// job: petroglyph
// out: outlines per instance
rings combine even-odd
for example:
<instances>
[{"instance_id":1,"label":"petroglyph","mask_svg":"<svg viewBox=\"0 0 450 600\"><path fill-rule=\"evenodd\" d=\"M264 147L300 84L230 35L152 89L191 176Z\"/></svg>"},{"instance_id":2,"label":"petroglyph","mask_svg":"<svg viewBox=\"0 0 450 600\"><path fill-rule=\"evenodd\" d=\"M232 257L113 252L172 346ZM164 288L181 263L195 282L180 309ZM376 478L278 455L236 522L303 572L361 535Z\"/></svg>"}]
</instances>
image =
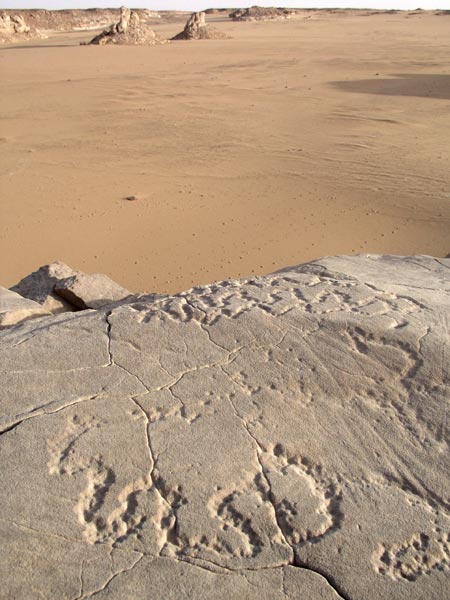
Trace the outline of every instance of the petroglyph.
<instances>
[{"instance_id":1,"label":"petroglyph","mask_svg":"<svg viewBox=\"0 0 450 600\"><path fill-rule=\"evenodd\" d=\"M403 600L444 597L450 572L449 526L450 362L449 267L431 258L344 257L313 263L263 277L217 283L169 297L140 296L106 310L85 311L28 322L0 332L2 412L7 424L0 436L2 534L1 578L8 597L110 597L125 598L155 591L155 596L202 597L208 589L219 597L397 598Z\"/></svg>"},{"instance_id":2,"label":"petroglyph","mask_svg":"<svg viewBox=\"0 0 450 600\"><path fill-rule=\"evenodd\" d=\"M297 547L306 543L319 543L324 536L341 527L344 517L341 510L342 488L337 476L330 477L326 474L322 465L312 463L308 458L292 454L281 444L276 444L271 452L261 453L261 460L265 473L269 482L279 523L288 542L293 546Z\"/></svg>"},{"instance_id":3,"label":"petroglyph","mask_svg":"<svg viewBox=\"0 0 450 600\"><path fill-rule=\"evenodd\" d=\"M66 428L58 435L48 440L47 445L49 457L48 468L50 474L74 476L81 473L84 477L85 485L73 509L83 530L82 534L85 541L91 544L102 543L113 545L119 544L134 535L139 540L146 520L151 518L153 525L162 530L166 528L167 510L155 489L149 474L124 485L118 484L116 471L106 464L101 455L88 455L78 451L77 444L81 437L93 429L102 427L102 421L94 417L85 418L75 415L68 419ZM165 541L166 536L159 533L159 537ZM149 507L154 514L148 514Z\"/></svg>"},{"instance_id":4,"label":"petroglyph","mask_svg":"<svg viewBox=\"0 0 450 600\"><path fill-rule=\"evenodd\" d=\"M421 304L397 294L380 291L354 280L336 282L329 278L301 273L298 279L290 276L275 275L244 280L233 280L193 289L177 296L160 301L146 313L146 321L160 311L167 317L179 321L197 320L212 326L219 318L235 319L252 310L260 310L274 316L281 316L294 308L317 315L339 312L357 313L366 316L388 315L392 314L409 315L422 310Z\"/></svg>"},{"instance_id":5,"label":"petroglyph","mask_svg":"<svg viewBox=\"0 0 450 600\"><path fill-rule=\"evenodd\" d=\"M75 455L75 445L78 439L92 429L100 426L100 422L93 417L87 418L75 414L68 420L66 428L58 435L52 438L47 441L47 447L49 456L48 469L50 474L71 475L84 470L89 466L90 460L85 457L79 457Z\"/></svg>"},{"instance_id":6,"label":"petroglyph","mask_svg":"<svg viewBox=\"0 0 450 600\"><path fill-rule=\"evenodd\" d=\"M434 570L450 573L450 532L436 528L431 534L421 533L416 534L406 541L388 546L382 544L373 558L374 566L380 574L395 580L405 580L412 582L424 575L428 575Z\"/></svg>"},{"instance_id":7,"label":"petroglyph","mask_svg":"<svg viewBox=\"0 0 450 600\"><path fill-rule=\"evenodd\" d=\"M219 522L219 527L212 545L213 550L219 553L248 558L254 557L261 552L263 541L252 526L251 515L265 502L254 479L253 481L243 481L240 487L231 491L223 489L217 489L213 496L208 500L208 507L211 517Z\"/></svg>"},{"instance_id":8,"label":"petroglyph","mask_svg":"<svg viewBox=\"0 0 450 600\"><path fill-rule=\"evenodd\" d=\"M117 496L118 507L108 514L104 514L103 507L106 495L112 487L116 480L114 471L104 465L100 459L96 458L86 470L86 476L87 486L80 496L78 503L74 508L80 523L84 527L83 535L85 540L90 543L107 543L114 544L122 542L129 536L136 534L139 538L139 533L148 517L139 508L140 494L147 493L153 487L149 478L140 479L129 484L122 488Z\"/></svg>"}]
</instances>

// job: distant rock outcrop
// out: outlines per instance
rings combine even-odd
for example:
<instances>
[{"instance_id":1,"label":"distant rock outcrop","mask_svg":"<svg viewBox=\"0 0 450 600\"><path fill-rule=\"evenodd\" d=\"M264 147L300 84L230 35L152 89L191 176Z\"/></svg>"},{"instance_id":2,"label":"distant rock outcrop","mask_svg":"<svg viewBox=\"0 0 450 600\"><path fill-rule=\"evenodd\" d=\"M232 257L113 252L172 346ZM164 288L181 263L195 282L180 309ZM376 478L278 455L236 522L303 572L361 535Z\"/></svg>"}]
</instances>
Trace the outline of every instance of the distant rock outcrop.
<instances>
[{"instance_id":1,"label":"distant rock outcrop","mask_svg":"<svg viewBox=\"0 0 450 600\"><path fill-rule=\"evenodd\" d=\"M4 43L20 41L35 37L45 37L36 29L27 25L24 18L20 15L10 15L6 13L2 13L0 16L0 43Z\"/></svg>"},{"instance_id":2,"label":"distant rock outcrop","mask_svg":"<svg viewBox=\"0 0 450 600\"><path fill-rule=\"evenodd\" d=\"M255 6L248 8L239 9L230 13L229 16L233 21L248 21L271 20L278 20L289 19L295 14L294 10L283 8L270 8Z\"/></svg>"},{"instance_id":3,"label":"distant rock outcrop","mask_svg":"<svg viewBox=\"0 0 450 600\"><path fill-rule=\"evenodd\" d=\"M127 45L157 45L167 43L167 40L157 34L146 24L141 21L138 13L125 7L121 7L119 21L111 26L100 34L95 37L88 43L94 45L104 45L108 44Z\"/></svg>"},{"instance_id":4,"label":"distant rock outcrop","mask_svg":"<svg viewBox=\"0 0 450 600\"><path fill-rule=\"evenodd\" d=\"M130 600L136 598L200 600L442 600L448 597L450 574L450 260L424 257L364 256L330 257L263 276L219 282L162 298L136 297L96 310L34 318L0 330L0 574L2 599L58 599ZM6 300L14 311L42 308L7 291Z\"/></svg>"},{"instance_id":5,"label":"distant rock outcrop","mask_svg":"<svg viewBox=\"0 0 450 600\"><path fill-rule=\"evenodd\" d=\"M196 12L191 15L186 24L184 30L172 38L173 41L182 40L218 39L224 39L228 37L222 32L208 25L207 26L205 12Z\"/></svg>"},{"instance_id":6,"label":"distant rock outcrop","mask_svg":"<svg viewBox=\"0 0 450 600\"><path fill-rule=\"evenodd\" d=\"M56 10L34 9L24 9L20 10L20 14L29 26L43 31L85 31L109 27L110 25L118 20L119 13L119 9L107 9L96 8L92 9L68 9ZM136 9L135 11L138 15L141 22L147 23L161 20L159 13L145 9ZM17 12L10 10L5 10L4 14L11 16Z\"/></svg>"}]
</instances>

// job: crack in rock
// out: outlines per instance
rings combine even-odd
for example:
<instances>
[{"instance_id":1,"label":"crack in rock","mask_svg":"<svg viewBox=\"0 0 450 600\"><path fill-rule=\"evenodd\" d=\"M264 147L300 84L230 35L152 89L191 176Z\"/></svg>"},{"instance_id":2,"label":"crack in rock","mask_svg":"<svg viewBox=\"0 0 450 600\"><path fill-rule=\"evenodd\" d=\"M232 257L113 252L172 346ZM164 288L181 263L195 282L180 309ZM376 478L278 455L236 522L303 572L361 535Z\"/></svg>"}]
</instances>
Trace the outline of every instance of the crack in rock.
<instances>
[{"instance_id":1,"label":"crack in rock","mask_svg":"<svg viewBox=\"0 0 450 600\"><path fill-rule=\"evenodd\" d=\"M207 581L230 590L294 598L305 583L311 586L311 597L372 598L376 593L411 600L439 596L450 569L450 523L448 507L450 358L447 278L450 262L423 257L413 259L333 257L266 276L216 283L153 302L143 297L125 306L111 305L97 312L52 318L0 332L1 379L14 391L4 395L1 438L2 476L2 572L6 573L6 593L15 598L27 593L85 600L97 596L127 595L133 586L149 585L157 598L165 585L180 596Z\"/></svg>"}]
</instances>

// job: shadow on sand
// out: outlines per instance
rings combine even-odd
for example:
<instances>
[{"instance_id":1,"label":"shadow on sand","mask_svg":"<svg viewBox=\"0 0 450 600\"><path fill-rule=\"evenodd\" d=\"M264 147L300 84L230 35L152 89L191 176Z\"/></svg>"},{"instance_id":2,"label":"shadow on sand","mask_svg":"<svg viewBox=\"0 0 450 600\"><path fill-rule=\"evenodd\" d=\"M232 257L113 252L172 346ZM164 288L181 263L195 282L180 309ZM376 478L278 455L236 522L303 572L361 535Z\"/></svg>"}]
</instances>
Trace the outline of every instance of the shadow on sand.
<instances>
[{"instance_id":1,"label":"shadow on sand","mask_svg":"<svg viewBox=\"0 0 450 600\"><path fill-rule=\"evenodd\" d=\"M450 74L396 74L391 79L380 78L350 81L336 81L330 82L337 88L347 92L398 96L425 97L437 99L450 99Z\"/></svg>"},{"instance_id":2,"label":"shadow on sand","mask_svg":"<svg viewBox=\"0 0 450 600\"><path fill-rule=\"evenodd\" d=\"M71 43L63 44L41 44L37 45L31 44L27 44L21 45L17 44L4 47L0 47L0 51L14 50L35 49L63 48L75 47L80 46L80 43L75 43Z\"/></svg>"}]
</instances>

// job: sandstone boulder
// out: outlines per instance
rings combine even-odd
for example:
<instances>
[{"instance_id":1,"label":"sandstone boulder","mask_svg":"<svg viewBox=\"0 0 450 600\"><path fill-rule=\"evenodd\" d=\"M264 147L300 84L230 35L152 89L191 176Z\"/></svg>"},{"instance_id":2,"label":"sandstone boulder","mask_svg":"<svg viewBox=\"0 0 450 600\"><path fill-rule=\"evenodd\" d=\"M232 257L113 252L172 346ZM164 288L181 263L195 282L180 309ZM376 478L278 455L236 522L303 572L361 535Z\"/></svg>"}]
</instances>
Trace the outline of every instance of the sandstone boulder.
<instances>
[{"instance_id":1,"label":"sandstone boulder","mask_svg":"<svg viewBox=\"0 0 450 600\"><path fill-rule=\"evenodd\" d=\"M5 598L186 599L321 600L415 600L447 598L450 578L450 335L450 259L362 256L329 258L261 277L215 283L156 301L142 299L120 306L34 320L0 332L0 402L1 530L0 577Z\"/></svg>"},{"instance_id":2,"label":"sandstone boulder","mask_svg":"<svg viewBox=\"0 0 450 600\"><path fill-rule=\"evenodd\" d=\"M29 319L45 316L51 314L39 304L21 296L14 292L0 286L0 328L8 327Z\"/></svg>"},{"instance_id":3,"label":"sandstone boulder","mask_svg":"<svg viewBox=\"0 0 450 600\"><path fill-rule=\"evenodd\" d=\"M186 24L184 30L172 38L173 41L182 40L218 39L224 39L228 37L225 34L212 27L207 25L205 12L196 12L191 15Z\"/></svg>"},{"instance_id":4,"label":"sandstone boulder","mask_svg":"<svg viewBox=\"0 0 450 600\"><path fill-rule=\"evenodd\" d=\"M169 41L156 34L146 23L142 22L138 13L125 7L121 7L119 21L111 26L100 34L94 37L89 43L95 45L117 44L120 45L154 45L163 44Z\"/></svg>"},{"instance_id":5,"label":"sandstone boulder","mask_svg":"<svg viewBox=\"0 0 450 600\"><path fill-rule=\"evenodd\" d=\"M78 273L64 263L57 261L42 267L24 278L17 284L10 289L24 297L39 303L46 310L54 314L76 310L76 307L57 295L54 290L56 284L77 274Z\"/></svg>"},{"instance_id":6,"label":"sandstone boulder","mask_svg":"<svg viewBox=\"0 0 450 600\"><path fill-rule=\"evenodd\" d=\"M54 293L79 309L97 309L122 300L131 296L131 292L116 283L107 276L102 274L94 274L90 275L79 272L70 277L57 282L54 287Z\"/></svg>"}]
</instances>

